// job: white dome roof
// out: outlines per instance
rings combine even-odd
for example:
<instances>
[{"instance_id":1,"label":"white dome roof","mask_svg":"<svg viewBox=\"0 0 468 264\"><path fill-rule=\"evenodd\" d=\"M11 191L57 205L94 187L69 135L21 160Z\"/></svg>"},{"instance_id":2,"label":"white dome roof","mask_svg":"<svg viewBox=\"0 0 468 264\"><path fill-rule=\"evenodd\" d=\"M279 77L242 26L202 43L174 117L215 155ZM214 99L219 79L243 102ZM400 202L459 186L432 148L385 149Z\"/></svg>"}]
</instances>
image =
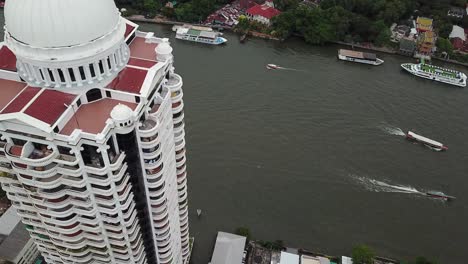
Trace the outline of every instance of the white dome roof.
<instances>
[{"instance_id":1,"label":"white dome roof","mask_svg":"<svg viewBox=\"0 0 468 264\"><path fill-rule=\"evenodd\" d=\"M124 121L132 118L133 114L133 111L127 106L123 104L122 104L115 105L110 114L112 119L113 119L117 121Z\"/></svg>"},{"instance_id":2,"label":"white dome roof","mask_svg":"<svg viewBox=\"0 0 468 264\"><path fill-rule=\"evenodd\" d=\"M113 0L7 0L4 11L6 28L10 35L17 40L31 46L47 48L72 46L80 44L84 44L101 37L112 31L117 26L120 16Z\"/></svg>"},{"instance_id":3,"label":"white dome roof","mask_svg":"<svg viewBox=\"0 0 468 264\"><path fill-rule=\"evenodd\" d=\"M162 42L157 45L155 49L156 54L167 55L171 54L173 50L173 48L171 47L167 38L164 38Z\"/></svg>"}]
</instances>

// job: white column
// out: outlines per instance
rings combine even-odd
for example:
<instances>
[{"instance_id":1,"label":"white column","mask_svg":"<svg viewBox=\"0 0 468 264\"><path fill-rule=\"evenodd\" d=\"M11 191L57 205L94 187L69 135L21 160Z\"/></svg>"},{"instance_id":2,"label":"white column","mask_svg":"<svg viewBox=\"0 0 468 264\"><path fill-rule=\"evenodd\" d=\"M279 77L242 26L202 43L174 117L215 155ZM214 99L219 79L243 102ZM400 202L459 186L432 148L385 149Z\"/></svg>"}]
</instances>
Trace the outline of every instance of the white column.
<instances>
[{"instance_id":1,"label":"white column","mask_svg":"<svg viewBox=\"0 0 468 264\"><path fill-rule=\"evenodd\" d=\"M75 76L76 81L79 87L80 87L84 84L82 82L83 80L81 78L81 74L78 68L79 67L73 67L73 71Z\"/></svg>"},{"instance_id":2,"label":"white column","mask_svg":"<svg viewBox=\"0 0 468 264\"><path fill-rule=\"evenodd\" d=\"M85 71L85 75L87 80L89 84L92 84L93 83L93 79L91 75L90 68L89 70L89 65L85 65L87 66L83 66L83 67Z\"/></svg>"},{"instance_id":3,"label":"white column","mask_svg":"<svg viewBox=\"0 0 468 264\"><path fill-rule=\"evenodd\" d=\"M40 85L42 81L42 79L39 72L38 71L38 67L34 66L32 66L33 74L34 78L36 79L35 83L36 85Z\"/></svg>"},{"instance_id":4,"label":"white column","mask_svg":"<svg viewBox=\"0 0 468 264\"><path fill-rule=\"evenodd\" d=\"M110 68L109 67L108 60L110 60L109 57L106 57L106 58L102 60L102 61L104 68L104 72L106 76L110 76L111 74Z\"/></svg>"},{"instance_id":5,"label":"white column","mask_svg":"<svg viewBox=\"0 0 468 264\"><path fill-rule=\"evenodd\" d=\"M44 74L45 85L47 86L51 86L52 82L48 72L47 68L42 67L41 69L43 76Z\"/></svg>"},{"instance_id":6,"label":"white column","mask_svg":"<svg viewBox=\"0 0 468 264\"><path fill-rule=\"evenodd\" d=\"M55 87L60 87L61 81L60 76L57 69L54 69L52 70L55 81Z\"/></svg>"},{"instance_id":7,"label":"white column","mask_svg":"<svg viewBox=\"0 0 468 264\"><path fill-rule=\"evenodd\" d=\"M119 48L116 53L116 58L118 67L124 66L123 65L123 61L121 51Z\"/></svg>"},{"instance_id":8,"label":"white column","mask_svg":"<svg viewBox=\"0 0 468 264\"><path fill-rule=\"evenodd\" d=\"M23 77L27 76L27 75L24 63L20 62L22 61L17 61L17 66L20 72Z\"/></svg>"},{"instance_id":9,"label":"white column","mask_svg":"<svg viewBox=\"0 0 468 264\"><path fill-rule=\"evenodd\" d=\"M97 78L99 81L103 79L102 76L101 72L100 71L99 63L97 62L95 62L93 63L94 67L95 73L97 77Z\"/></svg>"},{"instance_id":10,"label":"white column","mask_svg":"<svg viewBox=\"0 0 468 264\"><path fill-rule=\"evenodd\" d=\"M27 75L26 76L29 81L33 81L34 80L32 72L32 70L29 64L24 64Z\"/></svg>"},{"instance_id":11,"label":"white column","mask_svg":"<svg viewBox=\"0 0 468 264\"><path fill-rule=\"evenodd\" d=\"M63 68L61 69L64 75L64 76L66 83L66 87L70 88L72 86L72 82L70 74L68 70L68 68Z\"/></svg>"},{"instance_id":12,"label":"white column","mask_svg":"<svg viewBox=\"0 0 468 264\"><path fill-rule=\"evenodd\" d=\"M111 54L109 58L110 58L111 66L112 71L117 71L117 67L118 68L116 64L116 62L115 53Z\"/></svg>"}]
</instances>

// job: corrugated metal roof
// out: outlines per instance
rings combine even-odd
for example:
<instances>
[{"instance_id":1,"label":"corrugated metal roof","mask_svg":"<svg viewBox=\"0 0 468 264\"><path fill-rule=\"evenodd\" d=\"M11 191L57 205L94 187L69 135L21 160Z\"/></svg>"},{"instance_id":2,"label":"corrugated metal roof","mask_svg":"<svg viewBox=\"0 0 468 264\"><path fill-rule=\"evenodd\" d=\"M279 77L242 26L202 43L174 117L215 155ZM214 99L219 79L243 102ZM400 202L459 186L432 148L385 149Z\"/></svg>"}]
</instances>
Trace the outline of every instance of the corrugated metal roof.
<instances>
[{"instance_id":1,"label":"corrugated metal roof","mask_svg":"<svg viewBox=\"0 0 468 264\"><path fill-rule=\"evenodd\" d=\"M11 206L10 207L0 218L0 234L3 235L8 236L13 231L16 226L20 221L20 217L17 214L16 209Z\"/></svg>"},{"instance_id":2,"label":"corrugated metal roof","mask_svg":"<svg viewBox=\"0 0 468 264\"><path fill-rule=\"evenodd\" d=\"M245 237L233 234L222 232L218 232L218 235L216 241L215 247L211 261L211 264L241 264L246 241Z\"/></svg>"}]
</instances>

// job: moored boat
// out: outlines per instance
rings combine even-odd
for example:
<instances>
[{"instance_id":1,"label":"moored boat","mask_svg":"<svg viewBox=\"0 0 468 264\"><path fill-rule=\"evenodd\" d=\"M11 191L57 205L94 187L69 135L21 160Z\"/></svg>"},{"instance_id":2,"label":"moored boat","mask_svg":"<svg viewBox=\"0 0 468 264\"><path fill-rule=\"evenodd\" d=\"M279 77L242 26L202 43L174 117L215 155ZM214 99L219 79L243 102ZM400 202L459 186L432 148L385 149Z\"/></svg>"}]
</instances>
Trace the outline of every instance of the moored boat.
<instances>
[{"instance_id":1,"label":"moored boat","mask_svg":"<svg viewBox=\"0 0 468 264\"><path fill-rule=\"evenodd\" d=\"M406 136L407 139L423 143L424 145L428 146L437 151L449 150L448 149L448 147L439 142L433 140L417 134L413 132L409 131Z\"/></svg>"},{"instance_id":2,"label":"moored boat","mask_svg":"<svg viewBox=\"0 0 468 264\"><path fill-rule=\"evenodd\" d=\"M418 64L410 63L405 63L400 66L406 71L416 76L427 79L449 84L461 87L466 87L467 81L467 75L462 72L450 69L443 68L438 66L427 64L424 61Z\"/></svg>"},{"instance_id":3,"label":"moored boat","mask_svg":"<svg viewBox=\"0 0 468 264\"><path fill-rule=\"evenodd\" d=\"M360 63L373 65L376 66L380 65L385 62L381 59L377 58L376 54L372 53L364 52L352 51L354 50L339 49L338 54L338 58L341 60Z\"/></svg>"},{"instance_id":4,"label":"moored boat","mask_svg":"<svg viewBox=\"0 0 468 264\"><path fill-rule=\"evenodd\" d=\"M191 41L201 43L216 45L222 44L227 42L227 39L221 37L222 33L215 31L211 28L207 27L203 27L188 25L182 26L175 26L171 29L176 32L176 38L178 39Z\"/></svg>"},{"instance_id":5,"label":"moored boat","mask_svg":"<svg viewBox=\"0 0 468 264\"><path fill-rule=\"evenodd\" d=\"M441 192L437 191L429 191L425 193L428 196L435 198L443 199L447 201L450 201L456 199L456 197L447 195Z\"/></svg>"}]
</instances>

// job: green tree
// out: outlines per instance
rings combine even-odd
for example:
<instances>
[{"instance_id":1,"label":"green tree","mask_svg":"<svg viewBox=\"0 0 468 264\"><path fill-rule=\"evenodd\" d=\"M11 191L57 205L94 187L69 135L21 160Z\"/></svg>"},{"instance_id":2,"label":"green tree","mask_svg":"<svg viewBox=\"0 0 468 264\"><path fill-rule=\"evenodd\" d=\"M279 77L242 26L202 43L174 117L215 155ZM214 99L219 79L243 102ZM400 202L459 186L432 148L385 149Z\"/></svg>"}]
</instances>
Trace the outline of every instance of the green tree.
<instances>
[{"instance_id":1,"label":"green tree","mask_svg":"<svg viewBox=\"0 0 468 264\"><path fill-rule=\"evenodd\" d=\"M449 56L453 55L453 46L449 40L441 37L439 39L438 37L437 44L436 42L438 52L446 52Z\"/></svg>"},{"instance_id":2,"label":"green tree","mask_svg":"<svg viewBox=\"0 0 468 264\"><path fill-rule=\"evenodd\" d=\"M242 15L238 17L238 25L237 23L236 28L242 33L246 33L249 29L250 25L250 21L249 20L246 16Z\"/></svg>"},{"instance_id":3,"label":"green tree","mask_svg":"<svg viewBox=\"0 0 468 264\"><path fill-rule=\"evenodd\" d=\"M359 245L355 247L354 247L352 251L352 259L354 264L373 264L373 260L375 256L375 254L372 249L365 245Z\"/></svg>"},{"instance_id":4,"label":"green tree","mask_svg":"<svg viewBox=\"0 0 468 264\"><path fill-rule=\"evenodd\" d=\"M159 1L153 0L144 0L143 4L144 8L145 11L151 16L155 16L158 10L161 8L160 3Z\"/></svg>"},{"instance_id":5,"label":"green tree","mask_svg":"<svg viewBox=\"0 0 468 264\"><path fill-rule=\"evenodd\" d=\"M235 230L235 234L246 237L248 241L251 239L251 234L249 228L245 227L239 227Z\"/></svg>"}]
</instances>

